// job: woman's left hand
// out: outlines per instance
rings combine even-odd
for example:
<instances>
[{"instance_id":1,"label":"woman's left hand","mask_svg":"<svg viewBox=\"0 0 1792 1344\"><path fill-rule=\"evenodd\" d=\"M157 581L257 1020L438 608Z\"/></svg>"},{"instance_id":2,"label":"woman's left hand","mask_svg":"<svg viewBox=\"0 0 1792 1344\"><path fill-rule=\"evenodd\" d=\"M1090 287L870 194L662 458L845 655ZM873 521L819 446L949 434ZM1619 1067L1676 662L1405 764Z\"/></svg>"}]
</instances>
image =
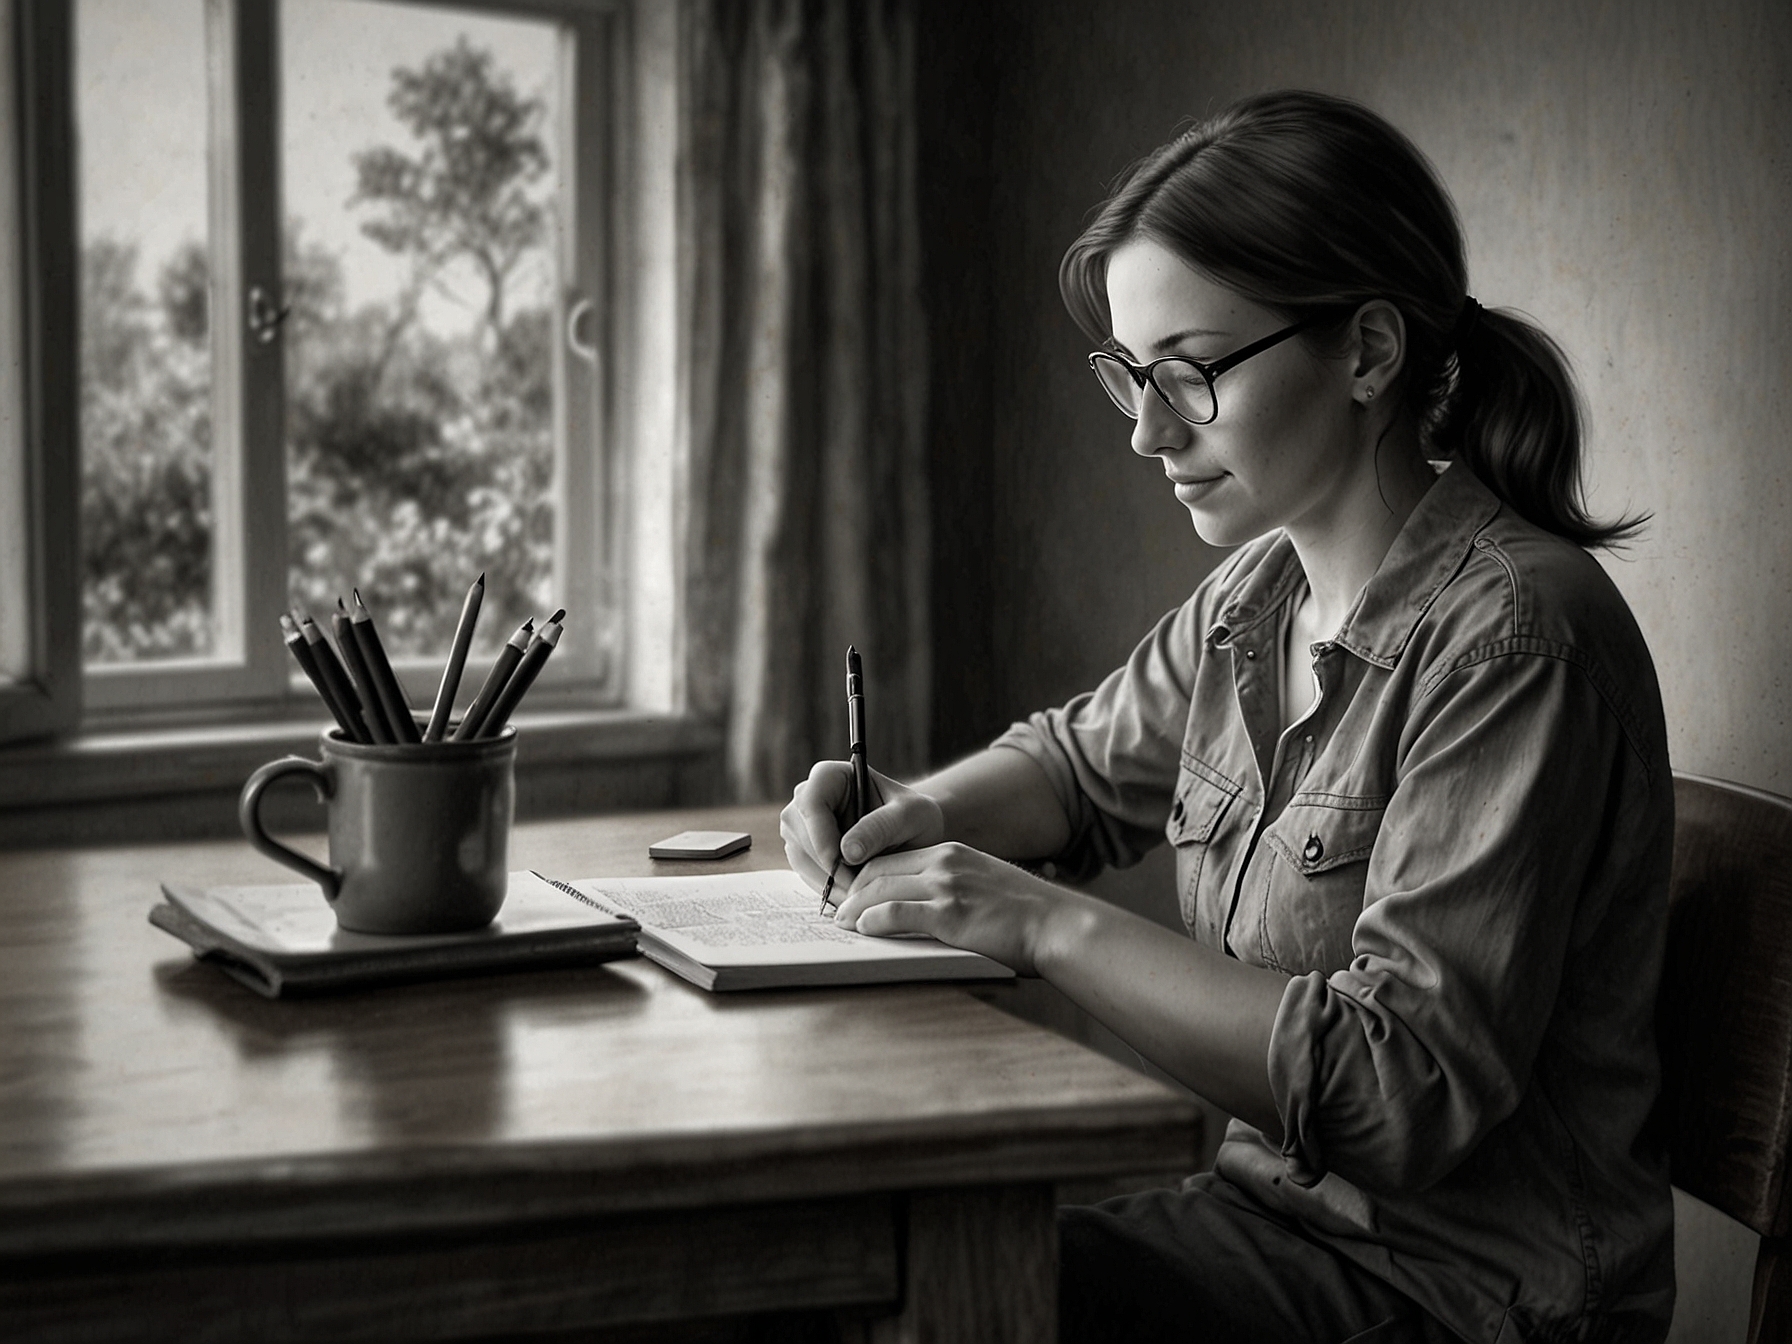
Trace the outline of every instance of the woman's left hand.
<instances>
[{"instance_id":1,"label":"woman's left hand","mask_svg":"<svg viewBox=\"0 0 1792 1344\"><path fill-rule=\"evenodd\" d=\"M905 933L926 933L950 945L981 953L1028 977L1037 974L1036 957L1049 919L1074 899L1073 894L1002 860L954 841L925 848L887 853L872 858L859 871L836 914L836 923L866 934L882 936Z\"/></svg>"}]
</instances>

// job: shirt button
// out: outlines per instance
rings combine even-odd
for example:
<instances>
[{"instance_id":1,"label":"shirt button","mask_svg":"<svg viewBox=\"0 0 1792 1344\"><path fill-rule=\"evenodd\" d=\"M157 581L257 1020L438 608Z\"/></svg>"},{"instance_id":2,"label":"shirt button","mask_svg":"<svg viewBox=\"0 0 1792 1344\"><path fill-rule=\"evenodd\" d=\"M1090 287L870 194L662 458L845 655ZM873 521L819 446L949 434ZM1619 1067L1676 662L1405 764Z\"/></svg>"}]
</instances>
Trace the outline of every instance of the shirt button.
<instances>
[{"instance_id":1,"label":"shirt button","mask_svg":"<svg viewBox=\"0 0 1792 1344\"><path fill-rule=\"evenodd\" d=\"M1307 745L1312 745L1314 741L1313 735L1309 734L1305 736L1304 740Z\"/></svg>"},{"instance_id":2,"label":"shirt button","mask_svg":"<svg viewBox=\"0 0 1792 1344\"><path fill-rule=\"evenodd\" d=\"M1245 655L1248 660L1254 660L1256 656L1255 650L1247 649Z\"/></svg>"},{"instance_id":3,"label":"shirt button","mask_svg":"<svg viewBox=\"0 0 1792 1344\"><path fill-rule=\"evenodd\" d=\"M1315 833L1310 835L1303 850L1303 857L1308 863L1316 862L1322 858L1324 853L1324 846L1319 836Z\"/></svg>"}]
</instances>

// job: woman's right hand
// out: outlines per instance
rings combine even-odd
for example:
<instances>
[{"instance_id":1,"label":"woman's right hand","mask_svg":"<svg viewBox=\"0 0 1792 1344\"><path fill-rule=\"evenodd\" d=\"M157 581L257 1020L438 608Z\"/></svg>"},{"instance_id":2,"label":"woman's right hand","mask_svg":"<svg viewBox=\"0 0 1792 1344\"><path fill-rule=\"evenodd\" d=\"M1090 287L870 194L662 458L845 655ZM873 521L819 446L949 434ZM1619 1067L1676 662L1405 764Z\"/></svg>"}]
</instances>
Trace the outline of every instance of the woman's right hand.
<instances>
[{"instance_id":1,"label":"woman's right hand","mask_svg":"<svg viewBox=\"0 0 1792 1344\"><path fill-rule=\"evenodd\" d=\"M798 785L781 816L781 830L790 867L819 893L833 872L837 890L844 891L863 862L880 853L931 846L947 840L944 815L939 803L930 796L872 770L872 781L878 804L842 834L842 823L852 795L852 770L848 761L818 761L807 779Z\"/></svg>"}]
</instances>

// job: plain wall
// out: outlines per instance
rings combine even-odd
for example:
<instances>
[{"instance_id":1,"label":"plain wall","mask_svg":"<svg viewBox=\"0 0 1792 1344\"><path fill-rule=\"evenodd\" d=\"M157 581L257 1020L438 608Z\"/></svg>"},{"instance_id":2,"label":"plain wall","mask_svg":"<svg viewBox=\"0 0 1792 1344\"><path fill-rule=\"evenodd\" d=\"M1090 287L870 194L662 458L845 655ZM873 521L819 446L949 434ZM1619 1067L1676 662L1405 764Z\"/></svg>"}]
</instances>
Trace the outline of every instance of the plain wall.
<instances>
[{"instance_id":1,"label":"plain wall","mask_svg":"<svg viewBox=\"0 0 1792 1344\"><path fill-rule=\"evenodd\" d=\"M950 759L987 740L1000 724L994 706L1000 685L992 673L994 638L991 620L993 471L991 444L993 404L988 365L992 337L991 136L995 88L990 10L954 0L917 0L921 51L916 73L917 139L923 294L929 337L928 434L932 529L932 748L935 759Z\"/></svg>"},{"instance_id":2,"label":"plain wall","mask_svg":"<svg viewBox=\"0 0 1792 1344\"><path fill-rule=\"evenodd\" d=\"M934 740L946 755L1016 716L1093 684L1216 563L1165 486L1160 466L1129 454L1126 423L1109 408L1082 362L1088 345L1063 312L1055 286L1058 258L1116 174L1191 118L1253 90L1302 85L1362 98L1407 130L1436 163L1464 215L1473 292L1487 305L1518 307L1541 321L1575 358L1590 408L1589 489L1596 511L1652 510L1655 519L1626 555L1606 561L1647 635L1660 672L1675 767L1792 793L1792 735L1783 669L1792 628L1792 508L1787 479L1792 280L1784 221L1792 216L1792 160L1785 151L1792 7L1781 0L1567 4L1506 0L1270 0L1248 5L1138 0L1099 6L1060 0L1005 0L936 34L961 48L959 76L936 75L930 137L942 144L946 125L988 130L987 184L966 166L986 161L966 149L951 180L954 252L930 291L970 338L935 375L947 386L952 454L934 459L941 526L987 527L937 582L939 663L951 667L956 640L987 622L987 692L943 721ZM1681 1339L1737 1338L1754 1245L1715 1215L1683 1205ZM1106 889L1131 905L1167 915L1167 867L1161 863L1107 879ZM981 362L963 291L941 289L975 261L987 265L988 345ZM986 430L989 462L969 465L969 486L949 475L956 456ZM952 111L942 110L938 79L965 78ZM987 201L987 235L962 226ZM987 556L987 574L962 566Z\"/></svg>"},{"instance_id":3,"label":"plain wall","mask_svg":"<svg viewBox=\"0 0 1792 1344\"><path fill-rule=\"evenodd\" d=\"M1792 272L1785 221L1791 217L1792 6L1777 0L1582 5L1446 0L1231 5L1143 0L1103 7L1053 1L1010 5L997 27L992 216L995 712L1005 717L1066 696L1111 668L1159 612L1180 600L1214 561L1163 484L1160 465L1130 457L1125 424L1108 406L1081 361L1088 344L1066 317L1056 291L1057 259L1116 174L1186 120L1265 87L1308 86L1358 97L1387 114L1433 158L1464 215L1473 291L1488 305L1519 307L1541 321L1573 355L1592 412L1588 477L1596 509L1655 513L1640 542L1608 564L1648 636L1661 674L1675 767L1792 793L1792 731L1783 646L1792 627L1792 498L1787 471L1792 363Z\"/></svg>"}]
</instances>

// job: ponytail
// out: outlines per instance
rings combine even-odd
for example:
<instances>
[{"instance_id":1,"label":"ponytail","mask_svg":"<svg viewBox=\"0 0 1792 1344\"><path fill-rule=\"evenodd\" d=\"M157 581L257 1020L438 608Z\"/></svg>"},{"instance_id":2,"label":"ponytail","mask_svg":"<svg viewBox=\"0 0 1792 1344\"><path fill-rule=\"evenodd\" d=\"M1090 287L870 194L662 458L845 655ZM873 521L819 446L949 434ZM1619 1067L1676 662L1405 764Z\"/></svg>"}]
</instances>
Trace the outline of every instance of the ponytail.
<instances>
[{"instance_id":1,"label":"ponytail","mask_svg":"<svg viewBox=\"0 0 1792 1344\"><path fill-rule=\"evenodd\" d=\"M1647 520L1647 514L1604 523L1591 517L1584 505L1581 463L1584 410L1568 361L1558 344L1540 328L1512 310L1485 310L1469 297L1454 340L1453 377L1430 418L1429 440L1437 454L1460 461L1517 513L1538 527L1586 547L1619 545L1633 537Z\"/></svg>"},{"instance_id":2,"label":"ponytail","mask_svg":"<svg viewBox=\"0 0 1792 1344\"><path fill-rule=\"evenodd\" d=\"M1062 259L1059 285L1072 316L1094 341L1111 339L1105 272L1110 253L1134 238L1149 237L1222 285L1296 323L1383 298L1399 308L1407 326L1407 354L1396 392L1438 456L1458 459L1514 511L1541 528L1585 546L1610 546L1634 535L1647 516L1600 523L1586 510L1581 473L1583 412L1566 357L1544 331L1510 311L1484 312L1466 293L1466 263L1455 207L1426 157L1397 129L1357 102L1316 93L1284 91L1243 99L1144 158L1126 175ZM1318 323L1304 339L1317 348L1335 324Z\"/></svg>"}]
</instances>

